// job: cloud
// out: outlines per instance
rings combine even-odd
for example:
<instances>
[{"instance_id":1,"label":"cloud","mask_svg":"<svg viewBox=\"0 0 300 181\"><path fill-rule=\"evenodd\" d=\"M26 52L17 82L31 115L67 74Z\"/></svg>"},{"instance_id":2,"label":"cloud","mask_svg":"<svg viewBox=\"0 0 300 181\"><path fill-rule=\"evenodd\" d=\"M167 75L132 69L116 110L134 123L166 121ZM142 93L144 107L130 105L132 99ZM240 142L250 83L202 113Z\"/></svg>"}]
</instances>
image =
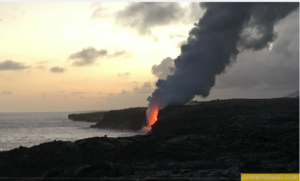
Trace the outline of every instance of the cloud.
<instances>
[{"instance_id":1,"label":"cloud","mask_svg":"<svg viewBox=\"0 0 300 181\"><path fill-rule=\"evenodd\" d=\"M12 91L2 91L3 96L4 95L8 95L12 94Z\"/></svg>"},{"instance_id":2,"label":"cloud","mask_svg":"<svg viewBox=\"0 0 300 181\"><path fill-rule=\"evenodd\" d=\"M107 16L107 7L104 7L103 3L101 2L96 2L98 3L94 5L97 5L97 7L94 11L91 17L94 18L102 18Z\"/></svg>"},{"instance_id":3,"label":"cloud","mask_svg":"<svg viewBox=\"0 0 300 181\"><path fill-rule=\"evenodd\" d=\"M39 69L46 69L47 67L45 65L50 62L48 61L40 61L36 62L37 66L34 68Z\"/></svg>"},{"instance_id":4,"label":"cloud","mask_svg":"<svg viewBox=\"0 0 300 181\"><path fill-rule=\"evenodd\" d=\"M96 9L94 10L92 15L91 16L92 19L109 18L114 16L115 11L115 7L125 7L123 6L129 3L127 2L93 2L91 5L91 6ZM112 9L110 8L113 7Z\"/></svg>"},{"instance_id":5,"label":"cloud","mask_svg":"<svg viewBox=\"0 0 300 181\"><path fill-rule=\"evenodd\" d=\"M171 74L173 69L174 69L175 65L174 67L173 59L170 58L170 57L166 57L168 58L163 59L159 65L153 65L152 67L152 71L151 71L153 75L154 75L158 78L160 79L164 79L168 76L167 75Z\"/></svg>"},{"instance_id":6,"label":"cloud","mask_svg":"<svg viewBox=\"0 0 300 181\"><path fill-rule=\"evenodd\" d=\"M53 67L49 69L51 71L49 72L56 73L61 73L65 72L65 69L58 66L54 66L56 67Z\"/></svg>"},{"instance_id":7,"label":"cloud","mask_svg":"<svg viewBox=\"0 0 300 181\"><path fill-rule=\"evenodd\" d=\"M183 12L182 7L178 3L172 2L166 2L162 3L158 2L134 2L136 3L131 3L124 9L118 12L116 17L117 23L125 27L128 27L136 29L140 35L150 35L151 33L150 27L163 26L175 22L182 18Z\"/></svg>"},{"instance_id":8,"label":"cloud","mask_svg":"<svg viewBox=\"0 0 300 181\"><path fill-rule=\"evenodd\" d=\"M270 50L265 50L258 52L245 52L239 55L235 64L231 67L227 68L226 73L217 76L215 90L219 90L226 91L230 89L234 89L246 92L250 95L254 94L259 96L259 90L271 93L277 91L283 90L281 91L291 92L299 88L299 10L287 16L287 17L276 25L276 29L279 37L273 43L273 48Z\"/></svg>"},{"instance_id":9,"label":"cloud","mask_svg":"<svg viewBox=\"0 0 300 181\"><path fill-rule=\"evenodd\" d=\"M130 90L126 90L124 89L122 90L118 93L110 93L107 95L111 97L114 96L130 96L134 95L147 94L151 93L152 90L153 92L153 87L152 87L150 82L145 82L143 85L139 86L137 86L137 85Z\"/></svg>"},{"instance_id":10,"label":"cloud","mask_svg":"<svg viewBox=\"0 0 300 181\"><path fill-rule=\"evenodd\" d=\"M128 72L124 73L119 73L118 75L119 77L128 78L128 76L131 74Z\"/></svg>"},{"instance_id":11,"label":"cloud","mask_svg":"<svg viewBox=\"0 0 300 181\"><path fill-rule=\"evenodd\" d=\"M99 110L111 110L122 109L132 107L145 107L147 104L145 97L145 95L143 94L133 95L135 94L128 94L130 95L122 96L115 96L103 97L96 102L95 104Z\"/></svg>"},{"instance_id":12,"label":"cloud","mask_svg":"<svg viewBox=\"0 0 300 181\"><path fill-rule=\"evenodd\" d=\"M204 13L204 11L200 8L200 4L197 2L192 2L186 6L184 10L185 12L185 17L182 19L185 24L191 24L199 21L199 20L202 16Z\"/></svg>"},{"instance_id":13,"label":"cloud","mask_svg":"<svg viewBox=\"0 0 300 181\"><path fill-rule=\"evenodd\" d=\"M134 87L132 91L134 92L132 93L141 94L148 94L152 92L153 91L153 87L151 86L150 82L145 82L141 87L137 87L139 86Z\"/></svg>"},{"instance_id":14,"label":"cloud","mask_svg":"<svg viewBox=\"0 0 300 181\"><path fill-rule=\"evenodd\" d=\"M299 21L299 8L295 13L291 14L287 19L279 23L279 24L276 28L278 32L279 37L278 35L277 41L273 43L273 46L272 51L274 51L279 54L283 55L289 58L293 55L293 52L299 52L299 24L294 24Z\"/></svg>"},{"instance_id":15,"label":"cloud","mask_svg":"<svg viewBox=\"0 0 300 181\"><path fill-rule=\"evenodd\" d=\"M18 62L15 62L11 60L5 60L7 61L0 62L0 71L13 70L13 71L18 70L22 70L30 68L30 66L26 66L22 63Z\"/></svg>"},{"instance_id":16,"label":"cloud","mask_svg":"<svg viewBox=\"0 0 300 181\"><path fill-rule=\"evenodd\" d=\"M286 55L280 55L274 51L269 52L265 51L254 54L253 52L249 52L241 54L233 67L229 68L226 74L223 74L217 77L217 83L216 88L219 89L236 88L242 90L250 90L254 88L272 87L272 89L283 89L281 88L291 89L299 87L299 53L292 52L295 54L290 58ZM255 73L252 71L255 70Z\"/></svg>"},{"instance_id":17,"label":"cloud","mask_svg":"<svg viewBox=\"0 0 300 181\"><path fill-rule=\"evenodd\" d=\"M101 49L103 50L96 50L96 49L92 47L88 47L76 53L72 54L69 56L69 60L73 60L72 66L84 66L93 65L97 60L97 58L102 57L106 55L107 55L107 50Z\"/></svg>"},{"instance_id":18,"label":"cloud","mask_svg":"<svg viewBox=\"0 0 300 181\"><path fill-rule=\"evenodd\" d=\"M180 3L174 2L134 2L136 3L131 3L123 9L116 13L116 23L124 27L128 27L136 30L141 35L148 35L152 36L155 41L155 37L151 33L151 28L168 25L172 24L179 23L191 24L197 22L201 16L202 16L203 12L200 8L199 3L193 2L183 8Z\"/></svg>"},{"instance_id":19,"label":"cloud","mask_svg":"<svg viewBox=\"0 0 300 181\"><path fill-rule=\"evenodd\" d=\"M123 89L120 93L116 94L122 96L127 95L131 94L129 93L131 92Z\"/></svg>"},{"instance_id":20,"label":"cloud","mask_svg":"<svg viewBox=\"0 0 300 181\"><path fill-rule=\"evenodd\" d=\"M122 56L125 58L130 58L131 56L132 55L128 52L124 50L120 50L122 51L117 51L112 54L107 55L107 58L114 58Z\"/></svg>"}]
</instances>

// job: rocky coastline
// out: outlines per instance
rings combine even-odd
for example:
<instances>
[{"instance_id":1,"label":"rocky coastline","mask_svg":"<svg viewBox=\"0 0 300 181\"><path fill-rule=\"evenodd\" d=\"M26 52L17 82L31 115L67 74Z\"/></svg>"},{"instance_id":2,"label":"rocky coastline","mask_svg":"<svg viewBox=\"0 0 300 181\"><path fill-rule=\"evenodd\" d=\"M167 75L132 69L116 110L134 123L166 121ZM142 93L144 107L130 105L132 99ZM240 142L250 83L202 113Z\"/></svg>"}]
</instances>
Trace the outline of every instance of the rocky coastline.
<instances>
[{"instance_id":1,"label":"rocky coastline","mask_svg":"<svg viewBox=\"0 0 300 181\"><path fill-rule=\"evenodd\" d=\"M151 132L145 135L138 135L131 137L112 138L108 137L96 137L78 140L74 142L56 141L45 143L28 148L22 147L7 151L0 152L0 177L14 179L32 177L25 180L63 180L67 179L86 180L104 180L108 179L121 180L138 180L164 179L199 180L207 179L214 180L240 180L240 173L299 173L299 98L279 98L277 99L237 99L203 102L195 106L174 106L161 110L158 116L158 120L152 127Z\"/></svg>"},{"instance_id":2,"label":"rocky coastline","mask_svg":"<svg viewBox=\"0 0 300 181\"><path fill-rule=\"evenodd\" d=\"M76 113L70 114L68 115L68 119L75 121L79 121L94 122L99 122L103 120L103 117L106 111L99 111L97 112L80 113Z\"/></svg>"},{"instance_id":3,"label":"rocky coastline","mask_svg":"<svg viewBox=\"0 0 300 181\"><path fill-rule=\"evenodd\" d=\"M91 127L95 128L106 129L115 129L120 130L137 131L141 130L145 125L146 127L146 115L145 113L147 108L143 107L139 107L135 108L131 108L119 110L115 110L109 111L104 113L103 118L102 120L97 122L96 124L91 126Z\"/></svg>"}]
</instances>

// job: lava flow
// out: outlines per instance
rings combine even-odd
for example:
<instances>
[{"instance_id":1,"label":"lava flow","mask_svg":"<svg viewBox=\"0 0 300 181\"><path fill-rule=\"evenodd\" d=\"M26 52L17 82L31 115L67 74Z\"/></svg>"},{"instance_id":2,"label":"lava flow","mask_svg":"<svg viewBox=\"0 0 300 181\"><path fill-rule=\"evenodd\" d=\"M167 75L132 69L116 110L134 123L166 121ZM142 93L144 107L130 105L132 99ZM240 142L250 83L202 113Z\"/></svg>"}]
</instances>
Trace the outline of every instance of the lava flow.
<instances>
[{"instance_id":1,"label":"lava flow","mask_svg":"<svg viewBox=\"0 0 300 181\"><path fill-rule=\"evenodd\" d=\"M144 129L148 131L152 130L151 129L151 127L157 120L158 111L158 106L156 105L153 105L149 106L146 112L147 118L147 125Z\"/></svg>"},{"instance_id":2,"label":"lava flow","mask_svg":"<svg viewBox=\"0 0 300 181\"><path fill-rule=\"evenodd\" d=\"M158 109L159 108L153 108L155 109L152 108L151 107L149 111L150 115L148 117L148 125L146 126L151 126L157 121Z\"/></svg>"}]
</instances>

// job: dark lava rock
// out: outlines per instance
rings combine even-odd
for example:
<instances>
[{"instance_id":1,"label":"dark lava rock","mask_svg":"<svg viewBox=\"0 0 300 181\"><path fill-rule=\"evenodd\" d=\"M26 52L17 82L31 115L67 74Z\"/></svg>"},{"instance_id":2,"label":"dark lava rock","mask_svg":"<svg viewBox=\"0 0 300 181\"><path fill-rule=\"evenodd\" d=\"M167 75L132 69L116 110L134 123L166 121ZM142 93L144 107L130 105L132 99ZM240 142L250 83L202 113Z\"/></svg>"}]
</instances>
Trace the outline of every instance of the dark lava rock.
<instances>
[{"instance_id":1,"label":"dark lava rock","mask_svg":"<svg viewBox=\"0 0 300 181\"><path fill-rule=\"evenodd\" d=\"M116 178L130 175L134 175L134 170L132 166L126 165L115 164L108 162L102 162L104 163L100 163L91 165L85 164L87 165L82 165L75 167L67 169L52 169L43 176L41 180L43 181L50 180L50 178L57 178L54 180L65 179L63 178L71 179L75 179L82 178L82 180L94 178L109 178L111 177Z\"/></svg>"},{"instance_id":2,"label":"dark lava rock","mask_svg":"<svg viewBox=\"0 0 300 181\"><path fill-rule=\"evenodd\" d=\"M47 180L53 179L58 180L66 178L84 180L103 180L107 179L122 180L127 179L154 180L167 179L172 180L189 178L194 179L201 178L229 180L240 180L240 173L299 173L299 99L264 99L262 100L229 100L211 101L195 106L179 106L167 108L159 112L158 121L153 125L151 134L115 138L103 137L96 137L78 140L74 142L56 141L45 143L29 148L21 147L8 151L0 151L0 177L37 177Z\"/></svg>"},{"instance_id":3,"label":"dark lava rock","mask_svg":"<svg viewBox=\"0 0 300 181\"><path fill-rule=\"evenodd\" d=\"M76 121L82 121L93 122L97 122L102 121L104 113L108 111L98 111L98 112L82 113L69 114L68 116L68 120L69 119Z\"/></svg>"},{"instance_id":4,"label":"dark lava rock","mask_svg":"<svg viewBox=\"0 0 300 181\"><path fill-rule=\"evenodd\" d=\"M103 119L104 120L100 121L93 126L92 127L104 129L114 129L123 130L138 131L146 125L146 109L148 108L128 108L130 109L117 110L109 111L104 114Z\"/></svg>"},{"instance_id":5,"label":"dark lava rock","mask_svg":"<svg viewBox=\"0 0 300 181\"><path fill-rule=\"evenodd\" d=\"M152 133L156 134L160 133L164 133L167 131L178 130L192 126L201 126L208 129L215 129L216 126L227 125L230 123L237 122L240 124L245 121L250 123L245 124L256 124L262 120L265 121L269 119L274 119L272 122L283 120L284 122L290 119L298 119L297 115L299 112L299 99L291 98L277 98L273 99L239 99L223 100L202 102L198 105L194 106L189 105L187 106L171 106L159 111L158 120L152 127ZM291 113L292 117L288 117Z\"/></svg>"},{"instance_id":6,"label":"dark lava rock","mask_svg":"<svg viewBox=\"0 0 300 181\"><path fill-rule=\"evenodd\" d=\"M80 121L97 122L96 124L91 126L91 127L95 128L106 129L115 129L119 130L138 131L142 129L146 124L146 108L140 107L136 107L138 108L133 108L118 110L107 111L97 112L86 113L72 114L68 115L68 118L72 120Z\"/></svg>"}]
</instances>

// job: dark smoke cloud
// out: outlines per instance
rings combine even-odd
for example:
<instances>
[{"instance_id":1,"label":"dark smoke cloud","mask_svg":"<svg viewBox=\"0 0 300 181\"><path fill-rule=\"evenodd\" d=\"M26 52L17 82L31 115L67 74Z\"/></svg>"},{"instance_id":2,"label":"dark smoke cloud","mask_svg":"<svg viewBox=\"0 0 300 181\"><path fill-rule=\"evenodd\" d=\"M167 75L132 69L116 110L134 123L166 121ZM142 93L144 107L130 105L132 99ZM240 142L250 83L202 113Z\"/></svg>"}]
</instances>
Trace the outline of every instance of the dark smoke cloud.
<instances>
[{"instance_id":1,"label":"dark smoke cloud","mask_svg":"<svg viewBox=\"0 0 300 181\"><path fill-rule=\"evenodd\" d=\"M215 84L215 76L224 72L226 66L235 61L240 51L250 50L254 51L266 48L278 37L274 30L274 25L280 20L284 18L290 13L299 7L299 3L201 3L201 7L206 9L204 15L190 32L187 44L181 46L181 54L174 60L175 68L174 74L167 76L166 80L159 79L156 84L157 88L148 99L150 109L154 104L158 104L159 110L169 105L184 105L196 95L207 97L211 89Z\"/></svg>"},{"instance_id":2,"label":"dark smoke cloud","mask_svg":"<svg viewBox=\"0 0 300 181\"><path fill-rule=\"evenodd\" d=\"M196 22L198 21L201 16L202 18L202 16L204 12L200 7L200 3L196 2L191 2L185 9L184 7L185 16L182 21L187 24L191 24Z\"/></svg>"},{"instance_id":3,"label":"dark smoke cloud","mask_svg":"<svg viewBox=\"0 0 300 181\"><path fill-rule=\"evenodd\" d=\"M0 62L0 71L12 70L13 71L18 70L22 70L30 68L30 66L26 66L22 63L18 62L15 62L11 60L5 60L7 61Z\"/></svg>"},{"instance_id":4,"label":"dark smoke cloud","mask_svg":"<svg viewBox=\"0 0 300 181\"><path fill-rule=\"evenodd\" d=\"M86 66L91 65L95 63L98 57L102 57L106 55L107 55L107 50L96 50L96 49L92 47L88 47L88 48L83 49L80 51L76 53L72 54L69 56L69 60L73 60L72 66Z\"/></svg>"},{"instance_id":5,"label":"dark smoke cloud","mask_svg":"<svg viewBox=\"0 0 300 181\"><path fill-rule=\"evenodd\" d=\"M174 66L173 59L169 58L171 57L166 57L168 58L163 59L161 63L158 65L153 65L152 68L152 74L156 76L157 78L161 79L165 79L167 76L168 75L172 73L174 69Z\"/></svg>"},{"instance_id":6,"label":"dark smoke cloud","mask_svg":"<svg viewBox=\"0 0 300 181\"><path fill-rule=\"evenodd\" d=\"M268 46L268 43L273 42L277 38L277 34L274 30L274 25L280 20L285 17L293 10L300 5L297 3L260 3L256 5L251 10L251 18L244 29L241 38L239 42L239 46L244 49L260 50Z\"/></svg>"},{"instance_id":7,"label":"dark smoke cloud","mask_svg":"<svg viewBox=\"0 0 300 181\"><path fill-rule=\"evenodd\" d=\"M183 40L179 42L178 42L176 46L176 48L179 48L180 49L182 45L189 43L186 41L188 40Z\"/></svg>"},{"instance_id":8,"label":"dark smoke cloud","mask_svg":"<svg viewBox=\"0 0 300 181\"><path fill-rule=\"evenodd\" d=\"M297 24L299 21L299 9L290 15L289 14L288 20L278 23L277 30L280 34L280 32L285 32L281 34L273 45L272 51L285 56L288 58L292 58L294 53L294 52L298 52L298 56L299 54L299 24ZM300 58L298 57L300 56L296 57L295 58ZM298 60L299 63L299 59Z\"/></svg>"},{"instance_id":9,"label":"dark smoke cloud","mask_svg":"<svg viewBox=\"0 0 300 181\"><path fill-rule=\"evenodd\" d=\"M273 48L270 50L266 50L254 52L244 52L240 54L236 63L232 66L227 68L226 73L216 77L216 84L208 99L225 98L215 94L218 91L222 92L223 97L225 90L234 89L239 92L232 91L226 96L231 97L242 97L239 93L247 92L249 96L253 95L254 96L262 97L263 93L258 93L258 90L264 91L270 94L273 92L278 92L278 95L272 94L276 97L284 95L299 89L299 13L299 9L286 17L286 18L275 25L276 32L278 33L278 37L273 44ZM256 73L253 73L254 69Z\"/></svg>"},{"instance_id":10,"label":"dark smoke cloud","mask_svg":"<svg viewBox=\"0 0 300 181\"><path fill-rule=\"evenodd\" d=\"M61 67L57 66L53 67L48 70L53 73L61 73L65 72L65 69Z\"/></svg>"},{"instance_id":11,"label":"dark smoke cloud","mask_svg":"<svg viewBox=\"0 0 300 181\"><path fill-rule=\"evenodd\" d=\"M222 76L217 77L217 81L214 89L223 89L233 88L242 90L247 91L254 91L254 89L275 90L287 90L288 93L291 90L299 89L299 44L298 46L298 51L293 51L290 47L288 50L291 54L287 55L274 51L262 51L258 53L246 52L240 55L238 62L234 66L230 67L226 74L222 74ZM298 34L296 31L294 35ZM277 42L275 40L275 45ZM286 47L282 49L287 49ZM255 73L253 72L255 69ZM299 38L298 36L295 37Z\"/></svg>"}]
</instances>

